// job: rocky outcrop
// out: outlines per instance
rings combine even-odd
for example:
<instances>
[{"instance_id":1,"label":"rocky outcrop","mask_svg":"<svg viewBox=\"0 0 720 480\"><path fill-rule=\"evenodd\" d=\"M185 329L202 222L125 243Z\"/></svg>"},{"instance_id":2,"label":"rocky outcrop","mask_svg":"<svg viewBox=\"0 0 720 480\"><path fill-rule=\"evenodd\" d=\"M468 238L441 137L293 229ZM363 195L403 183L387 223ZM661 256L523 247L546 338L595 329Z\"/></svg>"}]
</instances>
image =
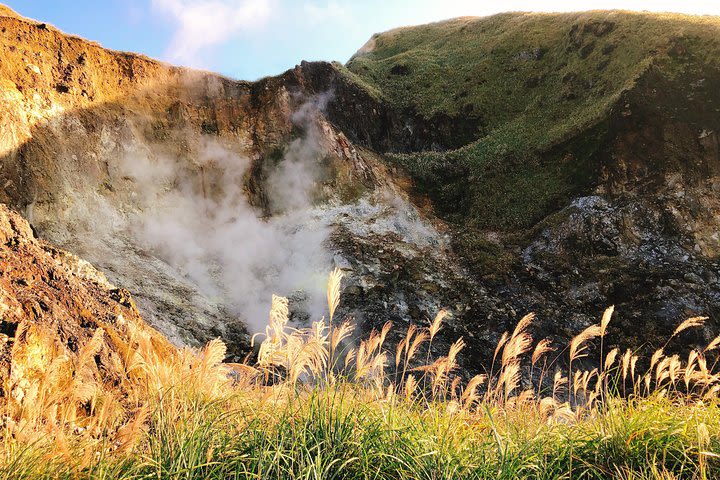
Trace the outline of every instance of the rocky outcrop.
<instances>
[{"instance_id":1,"label":"rocky outcrop","mask_svg":"<svg viewBox=\"0 0 720 480\"><path fill-rule=\"evenodd\" d=\"M140 335L147 336L159 352L175 350L164 337L146 325L141 318L130 293L109 283L105 276L86 261L36 238L28 222L17 213L10 210L4 205L0 205L0 381L3 397L11 395L19 402L35 387L26 380L38 372L30 371L34 368L44 371L50 367L42 362L52 353L74 359L99 331L105 338L94 353L94 368L99 381L120 383L120 376L126 374L122 367L123 345ZM11 372L10 352L17 361Z\"/></svg>"},{"instance_id":2,"label":"rocky outcrop","mask_svg":"<svg viewBox=\"0 0 720 480\"><path fill-rule=\"evenodd\" d=\"M715 108L707 108L720 103L719 91L720 72L703 67L681 79L672 79L663 67L651 67L619 100L608 120L607 132L597 157L600 168L595 184L586 196L578 196L560 210L537 224L515 250L520 258L513 283L531 286L527 298L537 298L537 304L527 306L540 312L549 307L546 317L561 316L578 319L555 329L577 331L577 327L590 324L595 317L587 314L613 303L619 312L616 334L619 343L634 346L648 343L653 347L662 346L678 322L687 316L710 315L710 322L695 338L683 338L684 342L699 344L712 338L719 329L720 223L718 193L720 160L712 133L720 129L720 119Z\"/></svg>"}]
</instances>

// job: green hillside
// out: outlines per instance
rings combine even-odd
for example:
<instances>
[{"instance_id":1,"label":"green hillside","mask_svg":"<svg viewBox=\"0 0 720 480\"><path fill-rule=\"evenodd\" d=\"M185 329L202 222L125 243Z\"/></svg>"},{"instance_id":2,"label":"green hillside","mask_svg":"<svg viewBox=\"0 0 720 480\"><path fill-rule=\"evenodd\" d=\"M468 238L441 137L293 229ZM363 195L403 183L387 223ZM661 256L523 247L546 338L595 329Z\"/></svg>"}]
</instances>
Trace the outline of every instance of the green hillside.
<instances>
[{"instance_id":1,"label":"green hillside","mask_svg":"<svg viewBox=\"0 0 720 480\"><path fill-rule=\"evenodd\" d=\"M377 91L387 103L402 112L416 112L424 117L449 116L459 121L475 121L478 126L475 141L457 151L416 153L395 156L415 177L421 192L431 194L441 212L445 208L457 219L467 219L474 225L493 227L523 227L534 223L573 195L595 184L597 164L592 158L605 136L608 116L622 93L632 88L639 77L651 67L659 69L668 79L681 79L696 69L716 69L720 61L720 20L716 17L696 17L680 15L656 15L622 12L591 12L567 14L503 14L485 18L461 18L439 23L393 30L375 35L347 64L348 69Z\"/></svg>"}]
</instances>

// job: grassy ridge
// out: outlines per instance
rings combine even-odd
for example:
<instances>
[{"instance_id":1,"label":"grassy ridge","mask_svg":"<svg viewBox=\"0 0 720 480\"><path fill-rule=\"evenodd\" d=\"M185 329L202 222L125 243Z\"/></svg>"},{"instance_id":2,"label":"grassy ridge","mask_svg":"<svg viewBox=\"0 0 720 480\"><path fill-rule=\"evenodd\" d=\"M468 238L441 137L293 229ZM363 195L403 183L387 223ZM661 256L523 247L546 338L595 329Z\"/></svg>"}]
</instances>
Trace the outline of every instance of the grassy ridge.
<instances>
[{"instance_id":1,"label":"grassy ridge","mask_svg":"<svg viewBox=\"0 0 720 480\"><path fill-rule=\"evenodd\" d=\"M720 20L716 17L646 14L626 12L590 12L571 14L502 14L484 18L464 18L414 27L403 28L376 35L347 64L348 69L381 92L385 100L399 109L411 108L428 117L438 114L469 117L479 116L485 120L487 135L504 128L522 133L539 145L557 140L570 129L592 124L622 90L631 87L635 78L652 62L667 55L679 39L691 49L699 63L718 65Z\"/></svg>"},{"instance_id":2,"label":"grassy ridge","mask_svg":"<svg viewBox=\"0 0 720 480\"><path fill-rule=\"evenodd\" d=\"M105 338L100 329L75 357L55 356L45 348L57 340L28 329L14 340L11 363L13 373L4 388L0 478L317 478L390 479L641 478L716 478L720 473L720 377L710 362L720 345L720 336L704 348L691 351L686 360L657 351L648 362L630 352L603 351L605 333L614 311L608 308L599 323L578 334L563 351L545 340L535 343L530 333L534 316L528 315L500 340L490 372L465 381L456 373L456 359L465 344L460 338L443 357L432 358L429 347L447 317L442 310L429 326L413 326L396 346L385 345L391 324L358 343L352 340L353 324L332 319L339 300L341 274L335 271L328 282L329 320L298 331L288 326L288 300L274 296L270 319L254 363L224 364L225 347L215 340L200 352L161 350L140 330L129 339ZM117 364L122 374L104 377L91 374L92 354L105 342L115 342L123 353ZM597 369L578 368L578 361L588 356L590 343L600 343ZM668 341L703 324L704 318L690 318L679 326ZM556 365L558 356L570 362L567 371Z\"/></svg>"},{"instance_id":3,"label":"grassy ridge","mask_svg":"<svg viewBox=\"0 0 720 480\"><path fill-rule=\"evenodd\" d=\"M592 158L601 143L610 111L619 99L652 64L669 76L680 78L690 70L699 68L718 68L720 56L720 22L719 18L615 12L591 12L576 14L503 14L485 18L463 18L427 25L399 29L376 35L347 64L348 69L381 94L384 100L400 111L414 111L428 118L441 115L480 125L467 146L451 152L425 152L395 157L416 179L420 190L430 194L440 208L452 218L480 227L505 228L528 227L573 195L588 188L597 180L597 167ZM558 152L552 149L572 139L577 139Z\"/></svg>"}]
</instances>

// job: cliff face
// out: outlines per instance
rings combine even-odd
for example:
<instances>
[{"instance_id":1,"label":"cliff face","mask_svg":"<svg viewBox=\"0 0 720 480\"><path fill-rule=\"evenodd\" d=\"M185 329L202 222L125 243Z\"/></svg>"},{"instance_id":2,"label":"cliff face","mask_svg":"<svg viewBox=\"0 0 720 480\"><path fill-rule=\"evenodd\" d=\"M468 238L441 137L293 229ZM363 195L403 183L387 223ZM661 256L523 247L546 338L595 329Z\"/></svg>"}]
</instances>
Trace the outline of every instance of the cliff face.
<instances>
[{"instance_id":1,"label":"cliff face","mask_svg":"<svg viewBox=\"0 0 720 480\"><path fill-rule=\"evenodd\" d=\"M540 334L567 337L593 322L606 305L617 304L616 342L629 345L652 344L688 314L710 314L706 337L719 322L719 190L720 72L708 52L717 52L715 22L604 14L552 16L508 16L460 20L377 35L347 66L320 62L304 63L280 76L249 83L174 67L137 55L110 51L47 26L0 11L0 123L0 201L23 213L40 235L81 256L105 271L112 282L131 290L145 319L176 343L200 344L220 335L229 345L231 356L240 357L248 349L248 331L261 327L271 292L291 295L296 322L322 313L322 277L333 264L347 271L341 314L353 314L366 330L393 319L400 327L428 321L443 306L455 315L444 333L449 340L463 334L470 347L462 360L471 371L490 355L499 335L523 313L537 311ZM635 45L632 31L648 39L656 25L672 27L672 35Z\"/></svg>"},{"instance_id":2,"label":"cliff face","mask_svg":"<svg viewBox=\"0 0 720 480\"><path fill-rule=\"evenodd\" d=\"M201 132L222 129L226 137L233 137L233 149L245 153L253 143L247 117L234 115L234 111L248 108L250 87L208 75L182 71L136 55L107 51L83 40L69 37L45 25L16 18L2 17L3 53L3 138L2 201L23 212L41 234L95 262L134 291L148 292L139 296L142 307L150 317L162 301L188 306L187 317L201 311L198 321L222 323L223 316L215 306L201 300L193 288L151 257L143 257L133 252L130 237L123 225L130 212L141 208L132 180L124 174L121 164L128 157L149 163L157 144L166 147L161 154L174 155L192 169L189 159L203 136ZM162 286L159 293L154 289L163 284L172 286L166 299ZM213 94L224 101L212 102Z\"/></svg>"},{"instance_id":3,"label":"cliff face","mask_svg":"<svg viewBox=\"0 0 720 480\"><path fill-rule=\"evenodd\" d=\"M410 204L401 187L407 177L389 169L373 151L353 145L341 130L342 120L332 124L322 113L328 110L353 118L341 105L356 105L372 111L372 98L330 64L308 64L254 84L233 81L208 73L179 69L136 55L109 51L36 22L8 16L0 17L3 58L2 161L0 201L22 212L41 235L91 261L134 294L146 319L177 343L198 345L219 336L228 343L230 356L241 357L248 349L248 329L262 328L272 292L293 295L297 322L322 313L322 280L333 263L353 270L345 309L370 326L392 318L407 322L412 318L431 317L445 302L415 283L434 284L436 279L464 283L459 267L446 274L435 264L448 262L449 252L427 252L448 240ZM411 263L413 276L400 281L395 277Z\"/></svg>"}]
</instances>

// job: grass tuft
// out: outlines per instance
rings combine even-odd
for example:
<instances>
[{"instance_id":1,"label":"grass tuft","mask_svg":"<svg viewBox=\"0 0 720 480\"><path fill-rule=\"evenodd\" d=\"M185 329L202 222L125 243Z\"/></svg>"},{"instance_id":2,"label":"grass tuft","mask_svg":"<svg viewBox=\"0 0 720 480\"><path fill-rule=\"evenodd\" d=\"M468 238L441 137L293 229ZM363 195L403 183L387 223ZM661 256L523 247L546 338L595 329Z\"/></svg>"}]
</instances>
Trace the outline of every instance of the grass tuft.
<instances>
[{"instance_id":1,"label":"grass tuft","mask_svg":"<svg viewBox=\"0 0 720 480\"><path fill-rule=\"evenodd\" d=\"M608 309L600 321L575 337L565 354L568 371L539 361L553 348L546 338L536 343L529 332L534 316L526 315L500 343L495 355L500 359L498 372L474 376L466 382L457 370L457 356L464 346L462 338L452 344L446 356L433 358L429 348L446 314L441 311L428 329L412 326L397 345L387 345L391 324L355 344L349 337L353 327L347 320L334 325L321 320L306 329L289 326L287 300L275 295L256 363L224 364L225 346L217 339L200 351L160 349L146 332L135 331L128 342L99 331L73 357L59 351L51 333L32 325L21 325L13 341L10 376L3 388L3 421L0 478L196 478L201 479L318 478L470 479L563 478L717 478L720 473L720 376L705 354L717 345L691 351L686 360L657 351L644 371L638 370L638 356L615 349L595 360L597 367L571 370L572 361L585 356L584 366L590 364L588 344L604 337L614 310ZM120 377L110 378L94 368L93 353L99 351L104 342L118 342ZM333 319L339 300L341 272L335 271L328 282L328 309ZM678 326L678 331L701 326L702 320L691 319ZM553 379L551 389L542 378Z\"/></svg>"}]
</instances>

